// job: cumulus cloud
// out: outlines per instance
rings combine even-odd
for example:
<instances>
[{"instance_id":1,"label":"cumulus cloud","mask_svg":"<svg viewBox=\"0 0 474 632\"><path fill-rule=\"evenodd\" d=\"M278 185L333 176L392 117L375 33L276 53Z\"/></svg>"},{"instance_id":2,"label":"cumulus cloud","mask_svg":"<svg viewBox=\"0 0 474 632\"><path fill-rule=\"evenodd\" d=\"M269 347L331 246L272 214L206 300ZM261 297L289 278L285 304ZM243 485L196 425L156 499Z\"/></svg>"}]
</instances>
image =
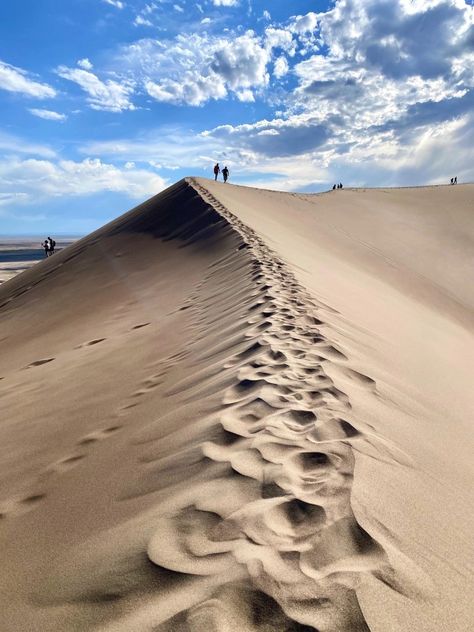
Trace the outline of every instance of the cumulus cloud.
<instances>
[{"instance_id":1,"label":"cumulus cloud","mask_svg":"<svg viewBox=\"0 0 474 632\"><path fill-rule=\"evenodd\" d=\"M120 112L124 110L132 110L136 108L130 100L130 96L133 92L134 88L130 82L120 82L113 80L108 80L102 81L96 75L89 71L79 68L69 68L65 66L60 66L56 71L59 76L63 78L76 83L88 94L87 100L93 109L115 112Z\"/></svg>"},{"instance_id":2,"label":"cumulus cloud","mask_svg":"<svg viewBox=\"0 0 474 632\"><path fill-rule=\"evenodd\" d=\"M265 48L261 40L251 30L236 37L218 37L205 34L178 35L173 41L163 42L150 39L144 39L123 49L120 61L122 67L128 69L135 77L141 76L146 92L157 101L198 106L211 99L223 99L233 92L239 99L248 100L254 99L253 91L265 87L269 80L267 66L271 58L271 52Z\"/></svg>"},{"instance_id":3,"label":"cumulus cloud","mask_svg":"<svg viewBox=\"0 0 474 632\"><path fill-rule=\"evenodd\" d=\"M52 98L56 96L56 90L47 84L38 82L30 78L25 70L0 61L0 88L7 91L19 93L29 97L33 97L39 99Z\"/></svg>"},{"instance_id":4,"label":"cumulus cloud","mask_svg":"<svg viewBox=\"0 0 474 632\"><path fill-rule=\"evenodd\" d=\"M265 30L267 48L280 55L273 59L273 76L278 79L291 71L297 86L282 97L280 104L281 118L259 121L251 125L223 126L207 131L205 136L225 145L231 155L240 155L244 161L243 169L258 167L265 170L270 161L275 174L280 167L288 174L288 157L293 156L304 163L311 174L307 182L314 182L315 164L319 170L319 178L336 179L339 170L358 179L356 183L365 184L362 174L369 174L387 183L398 184L407 181L409 170L423 181L434 181L442 177L442 171L451 171L449 153L462 157L455 169L461 173L462 164L472 164L473 151L466 139L472 136L474 101L474 9L461 0L338 0L325 12L296 16L285 24L273 25ZM440 151L439 146L443 136L450 150ZM437 151L437 160L430 158L428 151Z\"/></svg>"},{"instance_id":5,"label":"cumulus cloud","mask_svg":"<svg viewBox=\"0 0 474 632\"><path fill-rule=\"evenodd\" d=\"M35 116L46 120L59 121L63 121L68 117L64 114L49 110L44 109L30 108L29 112Z\"/></svg>"},{"instance_id":6,"label":"cumulus cloud","mask_svg":"<svg viewBox=\"0 0 474 632\"><path fill-rule=\"evenodd\" d=\"M23 202L34 200L68 196L83 196L106 191L123 193L130 198L139 200L163 190L168 183L154 172L137 168L131 162L122 169L112 164L105 163L98 159L87 158L80 162L65 160L56 162L34 159L0 161L0 190L4 196L21 194Z\"/></svg>"}]
</instances>

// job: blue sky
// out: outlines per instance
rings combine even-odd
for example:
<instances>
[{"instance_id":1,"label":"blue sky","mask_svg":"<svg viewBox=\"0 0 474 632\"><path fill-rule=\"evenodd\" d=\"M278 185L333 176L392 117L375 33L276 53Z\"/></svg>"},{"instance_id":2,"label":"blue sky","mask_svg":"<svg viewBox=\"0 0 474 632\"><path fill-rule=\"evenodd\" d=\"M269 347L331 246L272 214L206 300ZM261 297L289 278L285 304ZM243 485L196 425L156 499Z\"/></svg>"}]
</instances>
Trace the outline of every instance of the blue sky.
<instances>
[{"instance_id":1,"label":"blue sky","mask_svg":"<svg viewBox=\"0 0 474 632\"><path fill-rule=\"evenodd\" d=\"M474 9L468 0L198 0L26 0L0 3L0 234L87 233L186 175L210 176L214 161L229 165L232 182L283 190L322 191L341 179L347 186L393 186L445 182L456 174L459 181L472 181L474 160Z\"/></svg>"}]
</instances>

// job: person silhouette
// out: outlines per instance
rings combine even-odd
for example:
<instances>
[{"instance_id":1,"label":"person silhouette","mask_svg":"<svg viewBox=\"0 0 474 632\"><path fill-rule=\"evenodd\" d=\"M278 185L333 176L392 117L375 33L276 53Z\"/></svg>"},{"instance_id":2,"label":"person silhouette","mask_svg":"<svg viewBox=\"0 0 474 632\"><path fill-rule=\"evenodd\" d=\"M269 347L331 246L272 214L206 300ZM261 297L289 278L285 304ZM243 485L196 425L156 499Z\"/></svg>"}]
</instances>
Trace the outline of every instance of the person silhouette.
<instances>
[{"instance_id":1,"label":"person silhouette","mask_svg":"<svg viewBox=\"0 0 474 632\"><path fill-rule=\"evenodd\" d=\"M336 184L334 184L332 189L335 190L336 188Z\"/></svg>"},{"instance_id":2,"label":"person silhouette","mask_svg":"<svg viewBox=\"0 0 474 632\"><path fill-rule=\"evenodd\" d=\"M220 170L219 163L216 163L213 170L215 177L215 181L217 181L218 175L220 172Z\"/></svg>"},{"instance_id":3,"label":"person silhouette","mask_svg":"<svg viewBox=\"0 0 474 632\"><path fill-rule=\"evenodd\" d=\"M222 172L224 183L228 181L227 180L229 175L229 170L226 165L222 171Z\"/></svg>"},{"instance_id":4,"label":"person silhouette","mask_svg":"<svg viewBox=\"0 0 474 632\"><path fill-rule=\"evenodd\" d=\"M48 236L47 240L49 243L49 254L51 255L55 253L55 247L56 243L55 240Z\"/></svg>"},{"instance_id":5,"label":"person silhouette","mask_svg":"<svg viewBox=\"0 0 474 632\"><path fill-rule=\"evenodd\" d=\"M454 184L457 184L457 175L454 179Z\"/></svg>"}]
</instances>

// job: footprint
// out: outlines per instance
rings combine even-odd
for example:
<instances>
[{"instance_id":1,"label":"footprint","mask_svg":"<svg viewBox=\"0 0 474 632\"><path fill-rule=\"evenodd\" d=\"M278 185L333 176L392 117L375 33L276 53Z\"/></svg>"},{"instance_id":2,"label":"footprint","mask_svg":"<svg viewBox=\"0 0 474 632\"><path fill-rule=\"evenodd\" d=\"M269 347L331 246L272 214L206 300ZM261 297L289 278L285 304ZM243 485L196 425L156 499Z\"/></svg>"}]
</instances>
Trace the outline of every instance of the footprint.
<instances>
[{"instance_id":1,"label":"footprint","mask_svg":"<svg viewBox=\"0 0 474 632\"><path fill-rule=\"evenodd\" d=\"M139 324L133 327L132 326L132 330L136 330L147 326L151 324L148 322L146 323Z\"/></svg>"},{"instance_id":2,"label":"footprint","mask_svg":"<svg viewBox=\"0 0 474 632\"><path fill-rule=\"evenodd\" d=\"M102 440L113 433L121 429L122 426L118 425L114 425L116 426L111 426L104 429L93 432L87 435L80 440L77 444L82 446L91 444Z\"/></svg>"},{"instance_id":3,"label":"footprint","mask_svg":"<svg viewBox=\"0 0 474 632\"><path fill-rule=\"evenodd\" d=\"M47 496L43 493L39 493L37 494L33 494L28 496L24 498L19 501L20 503L28 505L32 505L37 503Z\"/></svg>"},{"instance_id":4,"label":"footprint","mask_svg":"<svg viewBox=\"0 0 474 632\"><path fill-rule=\"evenodd\" d=\"M26 369L42 365L50 362L54 360L56 358L46 358L48 359L44 359L38 360L29 364L28 366L24 367Z\"/></svg>"},{"instance_id":5,"label":"footprint","mask_svg":"<svg viewBox=\"0 0 474 632\"><path fill-rule=\"evenodd\" d=\"M86 454L76 454L78 455L73 455L66 457L55 463L48 468L48 471L66 471L72 468L82 460L86 457Z\"/></svg>"},{"instance_id":6,"label":"footprint","mask_svg":"<svg viewBox=\"0 0 474 632\"><path fill-rule=\"evenodd\" d=\"M97 436L89 435L85 437L78 442L78 445L86 445L97 442L99 439Z\"/></svg>"},{"instance_id":7,"label":"footprint","mask_svg":"<svg viewBox=\"0 0 474 632\"><path fill-rule=\"evenodd\" d=\"M111 426L107 428L105 428L102 432L107 435L115 432L121 429L122 427L121 425L117 425L115 426Z\"/></svg>"},{"instance_id":8,"label":"footprint","mask_svg":"<svg viewBox=\"0 0 474 632\"><path fill-rule=\"evenodd\" d=\"M90 346L95 345L101 342L106 340L106 338L99 338L101 339L96 339L85 343L85 346Z\"/></svg>"}]
</instances>

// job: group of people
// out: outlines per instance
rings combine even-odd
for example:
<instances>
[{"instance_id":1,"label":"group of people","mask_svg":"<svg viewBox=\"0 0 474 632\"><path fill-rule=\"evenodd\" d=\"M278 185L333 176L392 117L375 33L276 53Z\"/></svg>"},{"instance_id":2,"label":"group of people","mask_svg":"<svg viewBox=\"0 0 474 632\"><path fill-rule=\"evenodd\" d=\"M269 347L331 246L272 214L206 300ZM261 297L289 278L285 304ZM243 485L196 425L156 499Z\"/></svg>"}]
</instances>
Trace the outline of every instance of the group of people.
<instances>
[{"instance_id":1,"label":"group of people","mask_svg":"<svg viewBox=\"0 0 474 632\"><path fill-rule=\"evenodd\" d=\"M42 243L42 247L44 248L45 252L45 256L48 257L55 253L55 248L56 244L55 240L48 236L46 240Z\"/></svg>"},{"instance_id":2,"label":"group of people","mask_svg":"<svg viewBox=\"0 0 474 632\"><path fill-rule=\"evenodd\" d=\"M229 176L229 170L227 166L225 166L221 171L219 164L220 163L216 163L213 171L215 176L215 180L216 182L219 174L220 173L222 173L224 183L228 181L227 180Z\"/></svg>"},{"instance_id":3,"label":"group of people","mask_svg":"<svg viewBox=\"0 0 474 632\"><path fill-rule=\"evenodd\" d=\"M451 185L457 184L457 176L456 176L452 178L451 179L450 181Z\"/></svg>"},{"instance_id":4,"label":"group of people","mask_svg":"<svg viewBox=\"0 0 474 632\"><path fill-rule=\"evenodd\" d=\"M334 184L333 186L333 190L340 189L344 188L343 187L343 184L341 183L337 184Z\"/></svg>"}]
</instances>

